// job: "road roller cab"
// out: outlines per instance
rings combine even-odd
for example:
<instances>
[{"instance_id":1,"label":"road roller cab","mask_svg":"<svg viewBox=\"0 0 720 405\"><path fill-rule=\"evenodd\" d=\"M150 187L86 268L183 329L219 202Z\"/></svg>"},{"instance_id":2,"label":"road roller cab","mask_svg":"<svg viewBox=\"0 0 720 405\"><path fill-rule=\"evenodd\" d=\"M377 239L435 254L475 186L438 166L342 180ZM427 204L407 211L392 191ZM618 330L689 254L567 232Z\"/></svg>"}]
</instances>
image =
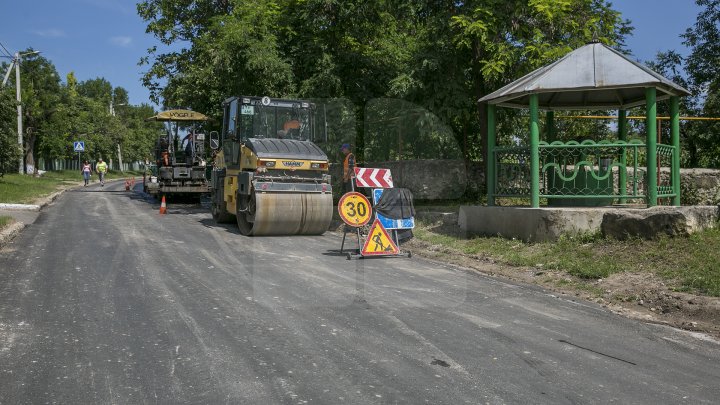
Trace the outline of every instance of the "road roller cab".
<instances>
[{"instance_id":1,"label":"road roller cab","mask_svg":"<svg viewBox=\"0 0 720 405\"><path fill-rule=\"evenodd\" d=\"M212 138L210 143L216 152L211 178L212 213L217 222L237 222L240 232L245 235L270 235L321 234L326 231L332 218L333 206L327 155L313 141L316 135L313 104L307 101L240 96L227 99L224 103L223 129L217 138Z\"/></svg>"}]
</instances>

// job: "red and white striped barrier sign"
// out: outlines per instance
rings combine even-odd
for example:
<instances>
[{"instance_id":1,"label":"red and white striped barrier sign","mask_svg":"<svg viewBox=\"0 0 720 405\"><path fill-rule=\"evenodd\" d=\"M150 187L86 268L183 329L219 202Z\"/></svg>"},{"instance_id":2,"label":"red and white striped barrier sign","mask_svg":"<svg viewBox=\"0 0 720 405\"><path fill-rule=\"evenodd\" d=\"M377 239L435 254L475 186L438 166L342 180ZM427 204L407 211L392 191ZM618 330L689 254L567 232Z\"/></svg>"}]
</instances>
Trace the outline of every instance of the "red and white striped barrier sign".
<instances>
[{"instance_id":1,"label":"red and white striped barrier sign","mask_svg":"<svg viewBox=\"0 0 720 405\"><path fill-rule=\"evenodd\" d=\"M360 187L383 188L393 188L393 183L391 173L389 169L359 168L355 168L356 182L356 186Z\"/></svg>"}]
</instances>

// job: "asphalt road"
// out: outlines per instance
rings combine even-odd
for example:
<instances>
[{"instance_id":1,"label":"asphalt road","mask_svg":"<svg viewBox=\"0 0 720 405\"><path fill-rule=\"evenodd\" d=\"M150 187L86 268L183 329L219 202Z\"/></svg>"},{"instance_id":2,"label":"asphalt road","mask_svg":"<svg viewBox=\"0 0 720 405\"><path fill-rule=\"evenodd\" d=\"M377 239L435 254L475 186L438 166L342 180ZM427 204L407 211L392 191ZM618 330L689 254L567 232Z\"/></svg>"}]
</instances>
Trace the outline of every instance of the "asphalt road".
<instances>
[{"instance_id":1,"label":"asphalt road","mask_svg":"<svg viewBox=\"0 0 720 405\"><path fill-rule=\"evenodd\" d=\"M717 403L720 393L720 345L701 336L624 319L599 307L554 296L538 288L518 285L420 259L380 259L348 261L338 254L339 236L250 238L239 235L233 226L215 226L207 210L197 205L170 203L168 216L158 215L158 204L115 183L102 190L96 186L65 193L41 213L37 220L0 253L0 403L122 404L127 403L209 404L236 403L338 404L343 403L471 404L684 403Z\"/></svg>"}]
</instances>

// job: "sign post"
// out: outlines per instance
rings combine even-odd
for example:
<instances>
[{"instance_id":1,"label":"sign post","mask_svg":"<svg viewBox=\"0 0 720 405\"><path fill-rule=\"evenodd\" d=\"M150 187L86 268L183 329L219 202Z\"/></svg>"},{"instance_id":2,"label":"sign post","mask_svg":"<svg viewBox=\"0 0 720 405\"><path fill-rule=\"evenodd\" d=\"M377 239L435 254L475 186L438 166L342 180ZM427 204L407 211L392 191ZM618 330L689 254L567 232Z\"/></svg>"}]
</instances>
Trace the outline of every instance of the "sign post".
<instances>
[{"instance_id":1,"label":"sign post","mask_svg":"<svg viewBox=\"0 0 720 405\"><path fill-rule=\"evenodd\" d=\"M85 151L85 145L84 141L74 141L73 144L74 152L75 150L78 154L78 165L81 170L82 168L81 153Z\"/></svg>"}]
</instances>

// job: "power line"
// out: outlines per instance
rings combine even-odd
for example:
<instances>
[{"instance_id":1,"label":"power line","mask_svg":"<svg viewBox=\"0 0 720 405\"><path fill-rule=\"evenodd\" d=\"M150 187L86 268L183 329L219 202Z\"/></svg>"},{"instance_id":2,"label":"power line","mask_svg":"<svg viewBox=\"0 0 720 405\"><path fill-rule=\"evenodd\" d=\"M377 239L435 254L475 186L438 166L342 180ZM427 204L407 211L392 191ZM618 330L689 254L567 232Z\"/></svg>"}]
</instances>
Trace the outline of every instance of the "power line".
<instances>
[{"instance_id":1,"label":"power line","mask_svg":"<svg viewBox=\"0 0 720 405\"><path fill-rule=\"evenodd\" d=\"M7 56L12 57L12 55L2 43L0 41L0 45L7 55Z\"/></svg>"}]
</instances>

